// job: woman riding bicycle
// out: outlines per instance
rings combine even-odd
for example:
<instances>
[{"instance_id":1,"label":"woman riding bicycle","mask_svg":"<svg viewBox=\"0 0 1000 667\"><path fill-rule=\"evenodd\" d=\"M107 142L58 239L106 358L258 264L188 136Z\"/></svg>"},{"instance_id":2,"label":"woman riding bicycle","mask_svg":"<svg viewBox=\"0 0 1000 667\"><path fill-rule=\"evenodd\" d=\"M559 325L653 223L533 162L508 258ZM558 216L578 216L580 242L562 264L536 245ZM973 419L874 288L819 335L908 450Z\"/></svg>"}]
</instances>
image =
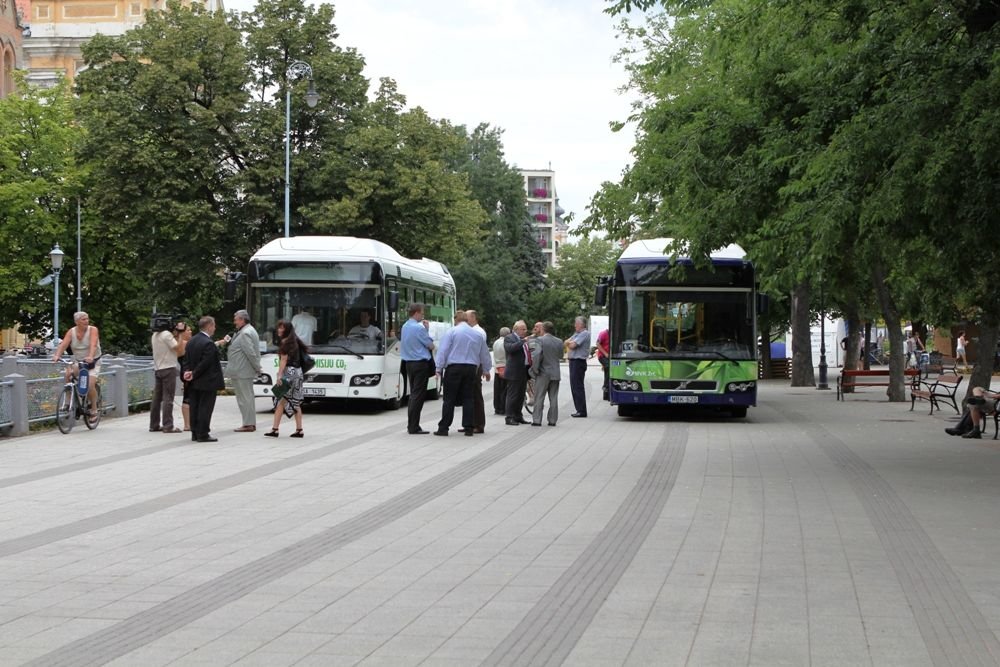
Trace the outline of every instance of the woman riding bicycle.
<instances>
[{"instance_id":1,"label":"woman riding bicycle","mask_svg":"<svg viewBox=\"0 0 1000 667\"><path fill-rule=\"evenodd\" d=\"M88 388L88 398L96 402L97 382L101 366L95 362L102 356L98 328L89 324L89 315L85 312L81 311L74 314L75 326L68 330L53 355L53 361L58 362L68 346L75 361L67 367L65 376L67 382L77 376L80 362L86 363L90 373L90 380Z\"/></svg>"}]
</instances>

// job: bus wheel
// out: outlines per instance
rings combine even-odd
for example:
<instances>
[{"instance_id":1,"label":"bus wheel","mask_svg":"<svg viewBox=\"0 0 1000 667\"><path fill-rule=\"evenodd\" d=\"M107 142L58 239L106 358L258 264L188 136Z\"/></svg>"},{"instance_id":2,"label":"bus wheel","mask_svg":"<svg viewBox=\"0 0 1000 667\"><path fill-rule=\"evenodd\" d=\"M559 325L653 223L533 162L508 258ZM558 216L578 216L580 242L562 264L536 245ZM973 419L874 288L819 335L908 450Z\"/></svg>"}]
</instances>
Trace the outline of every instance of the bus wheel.
<instances>
[{"instance_id":1,"label":"bus wheel","mask_svg":"<svg viewBox=\"0 0 1000 667\"><path fill-rule=\"evenodd\" d=\"M398 410L401 404L398 396L393 398L387 399L384 401L384 405L387 410Z\"/></svg>"},{"instance_id":2,"label":"bus wheel","mask_svg":"<svg viewBox=\"0 0 1000 667\"><path fill-rule=\"evenodd\" d=\"M629 405L620 404L618 407L618 416L623 417L630 417L636 415L636 410L635 406Z\"/></svg>"},{"instance_id":3,"label":"bus wheel","mask_svg":"<svg viewBox=\"0 0 1000 667\"><path fill-rule=\"evenodd\" d=\"M737 407L734 407L730 409L732 417L737 418L746 418L748 409L747 406L741 406Z\"/></svg>"}]
</instances>

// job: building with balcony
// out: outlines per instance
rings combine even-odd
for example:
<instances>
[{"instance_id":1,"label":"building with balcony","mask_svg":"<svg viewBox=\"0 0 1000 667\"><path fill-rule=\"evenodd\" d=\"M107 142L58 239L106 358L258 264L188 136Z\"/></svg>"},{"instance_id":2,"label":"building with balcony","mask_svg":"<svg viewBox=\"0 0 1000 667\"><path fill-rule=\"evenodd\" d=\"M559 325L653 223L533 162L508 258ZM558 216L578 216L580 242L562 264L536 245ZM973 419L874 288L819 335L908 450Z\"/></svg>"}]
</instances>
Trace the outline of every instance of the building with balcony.
<instances>
[{"instance_id":1,"label":"building with balcony","mask_svg":"<svg viewBox=\"0 0 1000 667\"><path fill-rule=\"evenodd\" d=\"M84 66L81 46L95 34L120 35L142 23L148 10L166 10L166 0L26 0L29 9L24 22L28 24L29 31L23 43L24 57L28 71L28 83L44 87L53 85L61 74L71 81ZM190 0L182 4L189 5L196 2L210 11L223 11L223 0Z\"/></svg>"},{"instance_id":2,"label":"building with balcony","mask_svg":"<svg viewBox=\"0 0 1000 667\"><path fill-rule=\"evenodd\" d=\"M562 219L564 211L559 205L554 180L554 171L547 169L543 170L521 170L526 189L528 213L534 224L537 241L549 267L557 266L559 248L566 238L567 226Z\"/></svg>"},{"instance_id":3,"label":"building with balcony","mask_svg":"<svg viewBox=\"0 0 1000 667\"><path fill-rule=\"evenodd\" d=\"M23 66L22 46L23 32L24 28L19 4L12 0L0 0L0 99L14 92L14 70Z\"/></svg>"}]
</instances>

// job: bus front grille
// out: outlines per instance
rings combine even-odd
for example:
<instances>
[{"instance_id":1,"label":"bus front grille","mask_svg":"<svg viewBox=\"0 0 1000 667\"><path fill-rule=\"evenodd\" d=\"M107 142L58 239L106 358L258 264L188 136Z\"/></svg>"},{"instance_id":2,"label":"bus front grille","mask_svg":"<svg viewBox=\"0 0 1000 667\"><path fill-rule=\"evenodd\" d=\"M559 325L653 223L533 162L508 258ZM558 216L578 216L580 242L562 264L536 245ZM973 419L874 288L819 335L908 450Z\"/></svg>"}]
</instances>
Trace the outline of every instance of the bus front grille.
<instances>
[{"instance_id":1,"label":"bus front grille","mask_svg":"<svg viewBox=\"0 0 1000 667\"><path fill-rule=\"evenodd\" d=\"M305 379L309 382L314 383L339 384L343 382L343 374L318 374L316 375L310 375Z\"/></svg>"},{"instance_id":2,"label":"bus front grille","mask_svg":"<svg viewBox=\"0 0 1000 667\"><path fill-rule=\"evenodd\" d=\"M701 380L651 380L650 385L651 389L657 390L696 391L715 391L717 388L717 381Z\"/></svg>"}]
</instances>

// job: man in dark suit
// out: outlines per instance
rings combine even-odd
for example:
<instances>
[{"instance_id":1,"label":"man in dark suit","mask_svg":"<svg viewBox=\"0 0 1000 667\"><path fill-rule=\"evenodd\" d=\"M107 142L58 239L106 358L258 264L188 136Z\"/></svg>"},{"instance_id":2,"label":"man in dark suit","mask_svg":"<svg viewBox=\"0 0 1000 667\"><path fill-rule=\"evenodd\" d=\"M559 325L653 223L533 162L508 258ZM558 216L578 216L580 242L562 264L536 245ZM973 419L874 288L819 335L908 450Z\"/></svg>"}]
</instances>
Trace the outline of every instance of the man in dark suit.
<instances>
[{"instance_id":1,"label":"man in dark suit","mask_svg":"<svg viewBox=\"0 0 1000 667\"><path fill-rule=\"evenodd\" d=\"M505 424L510 425L516 425L528 423L523 417L523 408L528 375L526 355L526 340L527 328L524 320L519 320L514 325L513 330L504 340L504 347L506 355L505 380L507 381L507 390Z\"/></svg>"},{"instance_id":2,"label":"man in dark suit","mask_svg":"<svg viewBox=\"0 0 1000 667\"><path fill-rule=\"evenodd\" d=\"M218 390L226 388L217 344L211 339L217 329L214 317L204 316L198 321L199 333L191 338L186 347L184 361L185 365L184 378L189 384L189 398L192 427L192 440L199 442L216 442L217 438L210 436L210 424Z\"/></svg>"},{"instance_id":3,"label":"man in dark suit","mask_svg":"<svg viewBox=\"0 0 1000 667\"><path fill-rule=\"evenodd\" d=\"M535 401L532 413L532 426L541 426L543 409L547 398L549 406L547 420L548 426L555 426L558 418L558 396L561 377L561 368L560 364L563 354L563 341L554 336L554 326L552 322L548 321L542 323L543 334L537 339L529 372L534 381L534 393Z\"/></svg>"}]
</instances>

